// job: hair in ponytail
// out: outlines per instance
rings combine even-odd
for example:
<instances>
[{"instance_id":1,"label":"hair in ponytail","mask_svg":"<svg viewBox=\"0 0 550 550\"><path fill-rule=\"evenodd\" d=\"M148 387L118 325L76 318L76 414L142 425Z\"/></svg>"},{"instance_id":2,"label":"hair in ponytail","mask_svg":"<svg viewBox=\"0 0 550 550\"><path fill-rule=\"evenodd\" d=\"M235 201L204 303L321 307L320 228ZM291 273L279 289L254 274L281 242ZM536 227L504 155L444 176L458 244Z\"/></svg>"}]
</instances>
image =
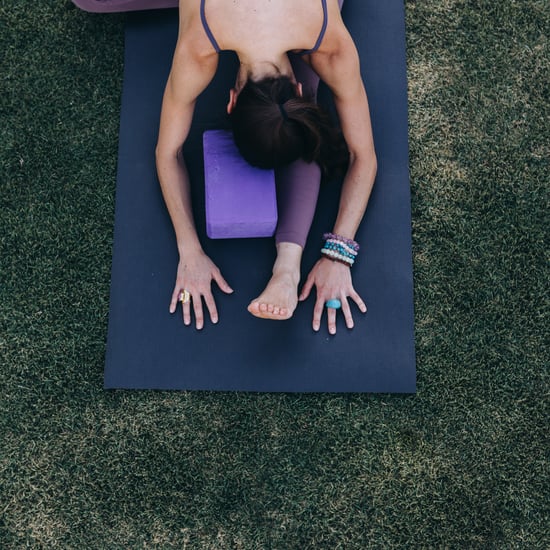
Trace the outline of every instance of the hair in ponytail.
<instances>
[{"instance_id":1,"label":"hair in ponytail","mask_svg":"<svg viewBox=\"0 0 550 550\"><path fill-rule=\"evenodd\" d=\"M346 169L349 158L348 150L341 132L333 125L329 115L310 98L299 97L294 84L288 77L264 78L255 82L249 80L240 92L235 106L230 116L235 142L241 154L250 164L263 168L276 168L290 163L300 158L308 162L318 162L325 176L330 177Z\"/></svg>"}]
</instances>

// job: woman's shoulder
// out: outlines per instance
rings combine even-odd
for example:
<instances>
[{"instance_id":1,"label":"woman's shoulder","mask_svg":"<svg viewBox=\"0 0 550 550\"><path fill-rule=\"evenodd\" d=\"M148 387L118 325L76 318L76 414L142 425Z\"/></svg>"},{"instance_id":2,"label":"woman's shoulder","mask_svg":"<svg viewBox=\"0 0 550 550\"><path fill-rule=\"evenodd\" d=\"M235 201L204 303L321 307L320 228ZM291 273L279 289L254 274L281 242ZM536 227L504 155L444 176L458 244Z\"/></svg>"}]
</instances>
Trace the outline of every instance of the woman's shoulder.
<instances>
[{"instance_id":1,"label":"woman's shoulder","mask_svg":"<svg viewBox=\"0 0 550 550\"><path fill-rule=\"evenodd\" d=\"M208 57L213 53L211 43L204 30L200 12L200 0L193 1L180 1L178 37L176 48L176 55L179 51L197 58L203 58Z\"/></svg>"},{"instance_id":2,"label":"woman's shoulder","mask_svg":"<svg viewBox=\"0 0 550 550\"><path fill-rule=\"evenodd\" d=\"M329 12L327 26L323 39L317 50L311 54L313 59L318 58L337 57L349 55L355 48L352 38L341 16L341 12L336 1L328 5Z\"/></svg>"},{"instance_id":3,"label":"woman's shoulder","mask_svg":"<svg viewBox=\"0 0 550 550\"><path fill-rule=\"evenodd\" d=\"M358 52L352 37L338 13L338 21L333 19L332 26L327 29L326 37L318 51L310 55L309 63L322 80L335 92L345 87L353 82L360 82L361 77L360 72L360 66Z\"/></svg>"}]
</instances>

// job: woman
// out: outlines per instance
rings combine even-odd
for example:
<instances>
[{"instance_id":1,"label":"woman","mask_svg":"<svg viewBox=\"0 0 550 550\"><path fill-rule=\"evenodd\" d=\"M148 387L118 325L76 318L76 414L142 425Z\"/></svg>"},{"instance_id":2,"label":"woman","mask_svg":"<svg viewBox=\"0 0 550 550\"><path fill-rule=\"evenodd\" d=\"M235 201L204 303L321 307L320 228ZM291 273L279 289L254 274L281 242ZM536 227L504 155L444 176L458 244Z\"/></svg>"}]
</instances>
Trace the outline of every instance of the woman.
<instances>
[{"instance_id":1,"label":"woman","mask_svg":"<svg viewBox=\"0 0 550 550\"><path fill-rule=\"evenodd\" d=\"M156 156L158 174L164 198L174 226L180 258L170 308L173 314L179 299L182 303L184 324L191 325L191 305L197 330L204 326L203 299L213 324L219 319L211 288L212 280L227 294L233 291L214 263L203 251L194 225L190 197L190 184L181 149L188 135L196 100L215 75L219 50L233 50L238 54L240 64L234 88L230 90L227 111L232 117L239 115L240 96L249 93L248 84L283 82L286 97L272 97L271 113L278 112L280 125L299 126L294 119L307 107L296 105L296 99L304 95L306 84L310 95L317 84L299 63L291 64L288 52L298 52L303 60L331 89L343 134L349 151L349 163L343 184L337 218L320 258L311 271L299 295L298 289L302 251L315 207L321 170L313 160L322 161L318 142L300 151L302 158L277 171L279 206L279 226L276 233L277 254L272 276L263 293L251 302L248 309L255 316L271 319L289 319L299 300L305 300L315 285L317 294L313 315L313 330L318 331L326 304L329 333L336 333L336 310L341 306L348 329L354 326L348 298L352 299L363 313L367 308L353 287L350 268L358 251L353 239L365 211L376 173L376 162L367 97L361 79L356 48L341 18L338 0L277 0L237 0L231 3L224 0L181 0L179 8L179 33L171 70L164 94ZM235 129L235 139L245 157L259 165L275 165L292 160L292 153L286 160L284 149L269 155L269 150L255 159L254 149ZM253 145L263 133L257 131L251 135ZM294 93L287 91L290 82Z\"/></svg>"},{"instance_id":2,"label":"woman","mask_svg":"<svg viewBox=\"0 0 550 550\"><path fill-rule=\"evenodd\" d=\"M212 280L227 294L233 291L214 263L203 251L194 224L190 196L190 183L181 149L188 135L197 98L213 78L217 67L219 50L234 50L238 56L240 64L234 88L230 90L227 110L232 120L235 140L243 156L254 165L276 168L279 221L275 237L277 253L272 276L263 293L249 304L248 310L257 317L280 320L291 317L299 300L305 300L315 285L317 295L313 313L313 330L319 330L323 311L326 306L329 333L336 333L336 312L341 306L348 329L354 327L348 297L365 313L367 307L352 286L351 269L359 247L353 239L365 211L376 173L376 162L367 97L361 79L356 48L340 16L341 0L232 0L179 0L179 33L171 70L164 94L156 156L157 170L163 194L175 231L180 258L170 308L171 313L175 312L178 301L182 302L184 324L191 325L191 305L197 330L204 326L203 299L214 324L219 319L211 288ZM349 158L340 199L338 214L331 233L325 235L325 246L298 296L301 256L314 213L322 170L328 171L342 149L338 136L314 101L320 76L332 91ZM87 11L107 12L175 6L178 0L72 0Z\"/></svg>"}]
</instances>

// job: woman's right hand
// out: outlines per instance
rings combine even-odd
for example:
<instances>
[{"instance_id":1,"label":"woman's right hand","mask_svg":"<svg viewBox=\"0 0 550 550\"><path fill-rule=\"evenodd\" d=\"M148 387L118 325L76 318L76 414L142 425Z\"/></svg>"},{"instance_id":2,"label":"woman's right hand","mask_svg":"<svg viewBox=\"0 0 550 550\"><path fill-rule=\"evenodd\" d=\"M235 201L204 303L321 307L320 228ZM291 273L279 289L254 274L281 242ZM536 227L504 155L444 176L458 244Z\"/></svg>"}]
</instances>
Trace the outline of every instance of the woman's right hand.
<instances>
[{"instance_id":1,"label":"woman's right hand","mask_svg":"<svg viewBox=\"0 0 550 550\"><path fill-rule=\"evenodd\" d=\"M199 331L204 325L204 319L202 298L208 309L212 323L218 323L218 315L211 287L213 279L224 293L230 294L234 291L225 280L217 267L202 250L191 254L180 257L175 285L170 306L170 313L175 313L180 295L183 290L189 292L191 299L186 303L182 304L183 314L183 321L185 325L191 325L191 305L194 312L196 327Z\"/></svg>"}]
</instances>

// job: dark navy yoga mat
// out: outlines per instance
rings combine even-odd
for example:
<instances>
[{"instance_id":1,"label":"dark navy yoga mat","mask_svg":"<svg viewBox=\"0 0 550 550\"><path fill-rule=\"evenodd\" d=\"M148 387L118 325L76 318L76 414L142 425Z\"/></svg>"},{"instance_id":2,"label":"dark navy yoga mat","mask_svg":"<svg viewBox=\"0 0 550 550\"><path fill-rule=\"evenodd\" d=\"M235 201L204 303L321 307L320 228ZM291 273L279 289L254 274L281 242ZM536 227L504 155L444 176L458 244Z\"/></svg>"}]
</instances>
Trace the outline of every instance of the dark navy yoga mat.
<instances>
[{"instance_id":1,"label":"dark navy yoga mat","mask_svg":"<svg viewBox=\"0 0 550 550\"><path fill-rule=\"evenodd\" d=\"M408 175L407 110L404 11L403 0L346 0L342 13L360 52L363 76L369 98L379 168L375 187L357 238L363 248L353 271L354 285L369 307L365 316L352 304L356 328L348 331L340 314L336 336L328 335L325 318L318 334L311 329L313 296L299 306L292 320L279 322L257 319L248 313L245 306L261 292L269 278L275 254L272 239L209 240L205 233L204 188L202 145L203 130L223 127L229 88L233 85L237 66L233 53L222 53L217 76L199 100L185 152L193 187L193 203L198 231L204 247L236 292L231 296L215 291L221 321L216 326L207 321L203 331L183 325L180 308L173 316L168 311L178 260L174 234L157 181L154 157L162 95L177 35L177 10L132 14L127 22L124 84L121 119L110 310L105 375L105 388L213 390L237 390L267 392L415 392L415 370L410 200ZM315 218L304 255L303 280L319 255L322 233L331 229L337 210L341 182L323 184ZM327 89L320 92L320 101L330 101Z\"/></svg>"}]
</instances>

